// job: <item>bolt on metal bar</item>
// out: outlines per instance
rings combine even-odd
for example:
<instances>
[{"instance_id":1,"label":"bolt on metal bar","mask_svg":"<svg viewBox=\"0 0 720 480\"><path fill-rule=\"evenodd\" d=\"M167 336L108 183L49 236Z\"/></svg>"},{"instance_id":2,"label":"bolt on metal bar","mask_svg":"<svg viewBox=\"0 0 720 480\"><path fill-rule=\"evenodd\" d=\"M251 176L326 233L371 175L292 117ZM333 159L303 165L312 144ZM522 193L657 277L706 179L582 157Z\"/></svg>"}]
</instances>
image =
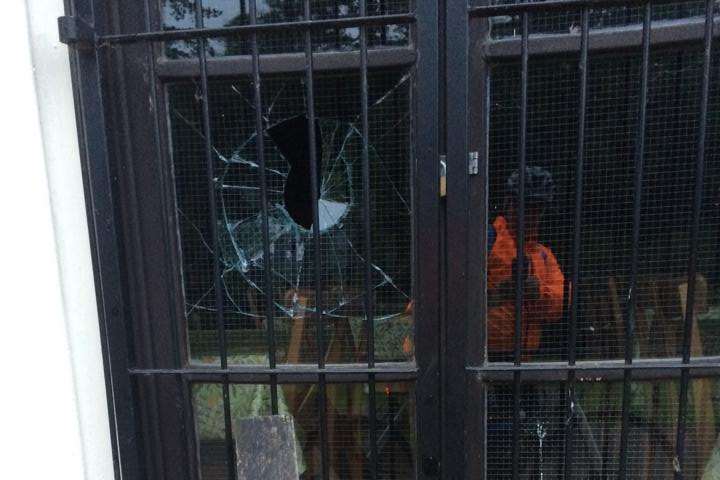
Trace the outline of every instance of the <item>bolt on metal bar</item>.
<instances>
[{"instance_id":1,"label":"bolt on metal bar","mask_svg":"<svg viewBox=\"0 0 720 480\"><path fill-rule=\"evenodd\" d=\"M584 164L587 99L589 25L589 8L583 8L581 14L581 35L580 56L578 68L580 76L579 83L578 120L577 153L575 171L575 193L574 226L570 316L568 339L568 364L574 366L576 363L577 351L578 291L580 276L581 237ZM565 473L564 478L572 479L574 454L574 426L573 417L575 405L575 384L576 378L574 370L569 370L566 383L567 397L567 420L565 424Z\"/></svg>"},{"instance_id":2,"label":"bolt on metal bar","mask_svg":"<svg viewBox=\"0 0 720 480\"><path fill-rule=\"evenodd\" d=\"M368 61L367 28L364 24L360 29L361 111L362 139L362 171L363 205L364 251L365 260L364 273L367 359L369 368L375 368L374 323L374 304L372 280L372 253L370 179L369 138L369 110ZM372 373L369 377L368 420L368 437L370 453L370 471L371 479L377 479L378 459L375 390L375 377ZM367 16L367 0L359 0L360 17Z\"/></svg>"},{"instance_id":3,"label":"bolt on metal bar","mask_svg":"<svg viewBox=\"0 0 720 480\"><path fill-rule=\"evenodd\" d=\"M529 50L528 46L529 34L529 14L522 13L521 87L519 161L519 188L517 206L516 248L515 291L515 321L514 344L514 364L519 367L522 362L522 354L523 334L522 330L523 316L523 297L525 266L525 182L527 143L528 89L528 64ZM512 451L513 461L512 472L513 480L518 480L520 476L520 444L521 420L520 416L521 402L521 371L516 371L513 376L513 414Z\"/></svg>"},{"instance_id":4,"label":"bolt on metal bar","mask_svg":"<svg viewBox=\"0 0 720 480\"><path fill-rule=\"evenodd\" d=\"M218 333L218 341L221 369L227 369L227 348L224 318L224 299L222 274L219 256L220 252L219 234L217 228L217 219L216 192L210 109L209 87L206 56L207 38L201 38L199 42L199 49L200 75L202 95L202 114L205 154L207 165L208 186L209 192L208 199L209 205L210 227L213 250L213 273L215 296L215 304ZM225 375L222 382L223 394L223 404L225 431L225 443L227 454L229 480L235 480L236 474L235 455L230 404L229 382ZM196 0L196 24L199 29L203 29L203 5L202 0Z\"/></svg>"},{"instance_id":5,"label":"bolt on metal bar","mask_svg":"<svg viewBox=\"0 0 720 480\"><path fill-rule=\"evenodd\" d=\"M268 201L263 118L259 51L257 33L253 32L251 36L252 75L254 98L257 162L259 166L259 177L261 200L261 204L263 255L263 283L265 298L266 322L268 349L268 362L271 369L276 368L276 345L271 254L268 213ZM278 412L278 397L276 377L273 376L271 386L271 411L275 416ZM249 0L250 25L257 24L257 0Z\"/></svg>"},{"instance_id":6,"label":"bolt on metal bar","mask_svg":"<svg viewBox=\"0 0 720 480\"><path fill-rule=\"evenodd\" d=\"M549 1L537 2L511 3L499 5L493 5L470 7L468 13L470 17L486 17L508 15L517 15L523 13L545 13L555 11L565 11L580 10L584 8L596 9L601 8L624 7L649 3L656 5L671 3L676 3L678 0L547 0Z\"/></svg>"},{"instance_id":7,"label":"bolt on metal bar","mask_svg":"<svg viewBox=\"0 0 720 480\"><path fill-rule=\"evenodd\" d=\"M318 164L316 144L316 125L314 93L312 37L310 29L305 29L305 79L308 126L312 199L314 260L315 316L316 322L318 361L318 367L321 372L325 369L325 330L322 300L321 253L321 244L319 220L319 205ZM326 378L322 372L319 377L318 407L320 426L320 443L322 470L322 478L325 480L329 479L329 455L326 410ZM310 0L304 0L304 16L306 22L312 22Z\"/></svg>"},{"instance_id":8,"label":"bolt on metal bar","mask_svg":"<svg viewBox=\"0 0 720 480\"><path fill-rule=\"evenodd\" d=\"M709 95L711 75L713 34L714 22L714 0L706 0L705 11L705 22L703 64L696 162L693 207L688 268L688 281L683 332L682 361L684 365L690 364L696 286L697 262L699 243L701 213L703 197L705 158L705 150ZM681 480L684 475L685 440L689 387L689 370L685 367L681 373L678 414L678 426L676 434L676 457L679 467L675 472L675 478Z\"/></svg>"},{"instance_id":9,"label":"bolt on metal bar","mask_svg":"<svg viewBox=\"0 0 720 480\"><path fill-rule=\"evenodd\" d=\"M415 22L415 15L408 13L371 16L346 17L335 19L306 20L286 22L249 24L214 28L195 28L180 30L172 30L138 33L103 35L96 38L96 45L104 45L130 43L145 41L191 40L214 37L233 36L245 37L253 33L267 33L293 31L305 31L336 27L341 28L355 28L365 25L377 26L399 24L406 24Z\"/></svg>"},{"instance_id":10,"label":"bolt on metal bar","mask_svg":"<svg viewBox=\"0 0 720 480\"><path fill-rule=\"evenodd\" d=\"M646 129L647 117L647 105L651 41L652 3L647 2L644 8L641 77L638 126L636 135L634 175L634 183L632 247L629 285L625 307L625 329L624 360L626 365L631 365L633 361L633 349L635 336L636 296L636 287L638 274L642 196L642 188L644 165ZM624 371L619 470L619 480L625 480L627 473L628 454L629 441L632 369L628 368Z\"/></svg>"}]
</instances>

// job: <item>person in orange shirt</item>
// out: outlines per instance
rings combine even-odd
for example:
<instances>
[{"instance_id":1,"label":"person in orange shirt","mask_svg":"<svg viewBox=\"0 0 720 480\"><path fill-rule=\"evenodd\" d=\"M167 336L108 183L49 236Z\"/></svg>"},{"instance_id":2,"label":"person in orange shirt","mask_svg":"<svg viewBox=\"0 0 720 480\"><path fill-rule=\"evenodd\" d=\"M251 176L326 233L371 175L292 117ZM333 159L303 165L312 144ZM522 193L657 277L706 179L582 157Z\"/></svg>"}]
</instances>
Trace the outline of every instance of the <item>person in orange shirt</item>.
<instances>
[{"instance_id":1,"label":"person in orange shirt","mask_svg":"<svg viewBox=\"0 0 720 480\"><path fill-rule=\"evenodd\" d=\"M564 276L552 251L538 241L544 211L553 200L554 184L550 172L538 167L526 167L525 178L524 254L519 261L517 253L519 189L519 171L514 172L505 183L506 194L503 211L495 219L489 232L487 276L488 288L487 341L489 362L512 362L514 358L515 332L515 289L517 274L522 273L523 291L521 329L522 361L528 361L539 350L543 326L560 320L563 306ZM562 429L554 429L546 420L548 405L562 409L563 395L548 394L535 386L524 385L521 394L521 415L524 420L520 441L522 452L521 479L543 478L543 473L548 474L548 478L556 478L548 464L543 466L542 455L562 454ZM514 391L512 385L498 384L489 389L487 403L488 420L487 429L487 479L507 478L512 470L511 453Z\"/></svg>"},{"instance_id":2,"label":"person in orange shirt","mask_svg":"<svg viewBox=\"0 0 720 480\"><path fill-rule=\"evenodd\" d=\"M522 349L525 360L539 349L543 325L558 322L562 314L564 287L564 276L552 251L537 241L544 209L553 201L554 184L551 174L545 169L538 167L525 167L525 236L523 264ZM519 172L515 171L507 181L505 206L502 214L497 216L493 223L494 240L488 254L488 316L487 320L489 361L512 361L514 355L515 323L515 283L519 262L517 256L517 216L519 197Z\"/></svg>"}]
</instances>

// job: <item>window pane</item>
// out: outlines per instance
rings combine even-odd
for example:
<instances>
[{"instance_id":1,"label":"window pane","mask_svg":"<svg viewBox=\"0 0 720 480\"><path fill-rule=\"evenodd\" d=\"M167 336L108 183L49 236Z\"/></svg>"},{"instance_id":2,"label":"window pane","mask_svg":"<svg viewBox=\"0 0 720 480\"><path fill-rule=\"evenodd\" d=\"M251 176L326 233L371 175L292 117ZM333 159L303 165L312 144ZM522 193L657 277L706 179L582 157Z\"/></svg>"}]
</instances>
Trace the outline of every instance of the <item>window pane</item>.
<instances>
[{"instance_id":1,"label":"window pane","mask_svg":"<svg viewBox=\"0 0 720 480\"><path fill-rule=\"evenodd\" d=\"M207 0L203 2L204 24L206 29L249 24L249 0ZM303 0L257 0L258 23L292 22L304 19ZM313 31L314 48L318 51L359 50L359 28L326 28ZM162 0L163 27L167 30L195 28L195 0ZM279 53L300 52L304 51L304 34L299 30L288 30L259 37L261 53ZM312 17L316 20L359 16L359 9L357 1L339 0L311 0ZM373 27L368 29L368 39L370 47L405 46L409 44L409 30L407 25L389 25L385 27ZM248 40L235 37L214 38L208 41L208 56L250 55L250 44ZM410 12L410 0L368 0L367 5L368 16ZM167 42L165 52L167 57L175 59L195 57L198 41L181 41Z\"/></svg>"},{"instance_id":2,"label":"window pane","mask_svg":"<svg viewBox=\"0 0 720 480\"><path fill-rule=\"evenodd\" d=\"M581 22L579 10L570 10L539 13L530 16L530 33L535 34L578 34ZM590 25L592 29L599 29L641 24L643 17L643 8L635 5L608 7L590 10ZM672 2L653 6L653 21L663 21L694 18L701 21L699 17L704 16L705 2L701 0L693 0L681 2ZM520 37L521 33L521 24L519 15L491 16L490 21L492 38ZM518 0L496 0L489 2L494 5L500 5L522 3ZM470 6L480 6L487 3L487 0L468 0Z\"/></svg>"},{"instance_id":3,"label":"window pane","mask_svg":"<svg viewBox=\"0 0 720 480\"><path fill-rule=\"evenodd\" d=\"M263 78L263 108L264 112L272 291L267 293L263 280L264 255L252 87L244 77L210 82L210 106L218 216L224 311L230 363L267 363L266 307L265 294L272 293L279 363L317 363L314 278L315 252L312 230L312 205L309 184L307 145L303 77L299 75L276 75ZM316 75L317 148L320 163L320 204L322 307L326 321L327 363L366 362L365 255L362 196L359 76L349 73ZM404 361L413 357L412 320L412 197L411 193L409 92L412 80L410 72L396 70L372 71L370 77L369 139L372 260L371 279L374 303L376 359L383 361ZM200 110L195 83L175 83L168 88L174 170L183 261L183 275L192 362L218 363L216 312L212 270L214 257L209 229L207 176Z\"/></svg>"},{"instance_id":4,"label":"window pane","mask_svg":"<svg viewBox=\"0 0 720 480\"><path fill-rule=\"evenodd\" d=\"M653 49L651 57L638 258L636 336L632 351L636 357L674 357L681 353L683 316L687 294L687 275L696 159L702 59L698 46L681 50L674 48ZM578 354L581 359L623 358L624 332L632 254L635 147L638 125L639 53L590 54L583 181L581 251L578 291ZM538 169L551 180L552 188L547 200L539 201L543 187L528 183L526 206L526 256L539 291L528 282L523 327L525 361L562 359L566 357L572 274L579 83L576 58L532 58L529 67L529 87L527 165ZM490 182L491 222L503 218L489 260L489 299L488 340L491 359L507 359L514 342L514 291L497 288L513 275L515 235L508 220L513 214L512 174L518 169L519 107L520 76L518 63L496 63L491 70ZM717 347L718 314L716 296L720 266L717 255L719 166L717 141L719 109L717 87L713 87L710 104L696 293L694 355L713 354Z\"/></svg>"},{"instance_id":5,"label":"window pane","mask_svg":"<svg viewBox=\"0 0 720 480\"><path fill-rule=\"evenodd\" d=\"M589 382L577 383L572 419L568 420L565 388L562 384L524 384L521 389L521 478L561 478L565 460L565 425L571 420L573 431L573 478L615 478L619 467L623 382ZM679 381L632 382L629 432L628 479L673 479L678 407ZM715 446L718 427L715 411L720 405L717 396L718 381L714 379L693 379L691 383L687 422L686 451L684 469L685 478L709 478L720 473L720 446ZM512 478L512 424L513 384L489 385L487 434L488 442L487 456L489 479Z\"/></svg>"},{"instance_id":6,"label":"window pane","mask_svg":"<svg viewBox=\"0 0 720 480\"><path fill-rule=\"evenodd\" d=\"M328 384L326 392L326 418L328 433L328 464L331 478L358 479L370 478L369 411L369 385L359 384ZM375 388L378 465L377 478L397 480L414 478L415 424L414 389L412 383L378 383ZM293 420L295 451L297 455L297 469L302 479L318 478L321 474L321 451L317 397L318 385L306 384L289 384L279 387L279 415ZM199 442L202 479L207 480L225 480L227 476L227 451L225 447L224 405L221 384L195 384L193 390L196 430ZM242 437L243 419L267 417L270 413L270 394L268 385L230 385L230 400L235 435Z\"/></svg>"}]
</instances>

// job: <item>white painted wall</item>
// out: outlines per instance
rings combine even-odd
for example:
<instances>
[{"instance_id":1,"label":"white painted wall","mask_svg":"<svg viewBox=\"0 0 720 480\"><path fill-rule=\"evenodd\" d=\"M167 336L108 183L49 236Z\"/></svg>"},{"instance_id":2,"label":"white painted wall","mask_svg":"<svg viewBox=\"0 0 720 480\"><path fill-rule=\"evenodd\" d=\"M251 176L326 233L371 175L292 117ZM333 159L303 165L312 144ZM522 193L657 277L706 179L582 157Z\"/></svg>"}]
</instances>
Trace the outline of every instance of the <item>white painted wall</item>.
<instances>
[{"instance_id":1,"label":"white painted wall","mask_svg":"<svg viewBox=\"0 0 720 480\"><path fill-rule=\"evenodd\" d=\"M68 60L67 48L57 41L57 17L63 14L62 0L4 0L0 53L4 69L0 80L0 272L0 479L113 479L113 472L100 343Z\"/></svg>"}]
</instances>

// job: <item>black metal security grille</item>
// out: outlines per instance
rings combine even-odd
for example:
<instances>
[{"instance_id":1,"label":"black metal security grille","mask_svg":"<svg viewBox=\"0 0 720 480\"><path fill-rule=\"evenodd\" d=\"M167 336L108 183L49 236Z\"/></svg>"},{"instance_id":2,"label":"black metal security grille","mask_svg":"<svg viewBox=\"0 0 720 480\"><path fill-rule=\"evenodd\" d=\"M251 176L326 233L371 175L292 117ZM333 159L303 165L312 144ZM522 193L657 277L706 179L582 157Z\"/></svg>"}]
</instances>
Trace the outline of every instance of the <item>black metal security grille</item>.
<instances>
[{"instance_id":1,"label":"black metal security grille","mask_svg":"<svg viewBox=\"0 0 720 480\"><path fill-rule=\"evenodd\" d=\"M72 55L87 174L91 223L119 226L96 237L99 292L103 315L118 467L124 478L245 478L247 459L234 443L244 419L274 414L294 419L296 467L301 478L407 478L437 472L437 391L438 220L436 102L415 107L414 96L431 97L436 90L437 14L435 7L406 0L314 1L142 0L117 5L101 1L69 1L68 16L61 19L61 36L74 47ZM427 61L418 60L420 51L428 51ZM415 414L430 419L419 426Z\"/></svg>"},{"instance_id":2,"label":"black metal security grille","mask_svg":"<svg viewBox=\"0 0 720 480\"><path fill-rule=\"evenodd\" d=\"M298 475L303 479L510 478L711 478L720 446L716 446L720 319L719 190L717 6L715 0L549 0L541 2L492 1L329 0L69 0L60 31L71 52L118 476L123 478L242 479L247 459L235 443L248 419L277 415L293 418ZM500 337L489 325L496 294L491 286L494 220L507 214L507 178L531 165L551 171L555 198L543 214L538 238L526 237L532 221L524 175L519 176L514 257L520 258L535 241L552 252L562 273L561 311L541 328L530 331L531 313L525 313L527 267L519 261L509 280L510 333ZM440 199L440 164L447 161L447 197Z\"/></svg>"},{"instance_id":3,"label":"black metal security grille","mask_svg":"<svg viewBox=\"0 0 720 480\"><path fill-rule=\"evenodd\" d=\"M525 302L523 263L515 270L514 330L511 363L493 362L491 346L460 360L477 383L468 395L487 404L470 428L486 447L468 465L487 478L698 478L712 474L711 458L716 428L713 412L717 369L712 330L697 322L700 312L707 312L717 267L711 254L716 236L712 126L717 123L717 103L712 93L718 57L713 56L716 2L660 2L551 1L468 6L469 24L489 36L482 59L470 59L469 92L478 87L483 93L469 95L482 105L478 121L469 113L470 128L485 127L483 134L469 134L470 148L486 152L484 185L478 185L477 207L485 211L483 226L505 211L505 183L512 171L538 165L552 172L556 197L543 216L538 242L551 248L565 276L563 311L558 323L543 328L539 348L529 345ZM525 179L520 175L517 215L517 258L525 254L526 214ZM476 306L480 318L492 313L488 294ZM484 284L488 260L483 259L477 274ZM489 345L496 334L487 330Z\"/></svg>"}]
</instances>

